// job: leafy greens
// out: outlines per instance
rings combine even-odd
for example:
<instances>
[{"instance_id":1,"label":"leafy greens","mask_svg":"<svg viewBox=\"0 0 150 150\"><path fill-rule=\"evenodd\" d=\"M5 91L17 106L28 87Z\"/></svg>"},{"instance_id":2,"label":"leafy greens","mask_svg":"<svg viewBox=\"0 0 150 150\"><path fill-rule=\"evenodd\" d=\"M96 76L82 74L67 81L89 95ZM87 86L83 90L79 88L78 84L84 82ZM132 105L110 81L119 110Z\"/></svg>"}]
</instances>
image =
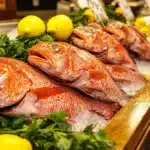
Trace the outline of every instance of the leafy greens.
<instances>
[{"instance_id":1,"label":"leafy greens","mask_svg":"<svg viewBox=\"0 0 150 150\"><path fill-rule=\"evenodd\" d=\"M74 132L70 130L70 124L66 121L65 120L67 116L67 114L63 112L54 112L42 119L32 118L32 119L31 123L25 124L25 117L23 116L11 118L4 117L0 116L0 134L15 134L19 136L23 137L31 141L34 150L114 150L115 148L115 143L108 140L108 138L106 134L103 130L98 131L100 132L94 133L92 131L92 126L88 126L83 132Z\"/></svg>"},{"instance_id":2,"label":"leafy greens","mask_svg":"<svg viewBox=\"0 0 150 150\"><path fill-rule=\"evenodd\" d=\"M88 16L85 15L84 12L87 8L82 9L76 10L69 14L69 16L71 19L74 25L74 27L76 27L82 25L87 25L88 23Z\"/></svg>"},{"instance_id":3,"label":"leafy greens","mask_svg":"<svg viewBox=\"0 0 150 150\"><path fill-rule=\"evenodd\" d=\"M116 14L115 11L115 7L111 5L106 5L105 7L105 11L107 15L109 18L110 19L116 20L126 23L126 20L124 16Z\"/></svg>"},{"instance_id":4,"label":"leafy greens","mask_svg":"<svg viewBox=\"0 0 150 150\"><path fill-rule=\"evenodd\" d=\"M6 35L8 34L3 33L1 34L0 35L0 57L10 57L18 59L25 61L27 60L28 54L28 48L29 48L41 41L51 41L49 42L53 41L53 38L49 35L46 33L42 34L38 37L27 37L19 36L13 40L10 40L8 36Z\"/></svg>"}]
</instances>

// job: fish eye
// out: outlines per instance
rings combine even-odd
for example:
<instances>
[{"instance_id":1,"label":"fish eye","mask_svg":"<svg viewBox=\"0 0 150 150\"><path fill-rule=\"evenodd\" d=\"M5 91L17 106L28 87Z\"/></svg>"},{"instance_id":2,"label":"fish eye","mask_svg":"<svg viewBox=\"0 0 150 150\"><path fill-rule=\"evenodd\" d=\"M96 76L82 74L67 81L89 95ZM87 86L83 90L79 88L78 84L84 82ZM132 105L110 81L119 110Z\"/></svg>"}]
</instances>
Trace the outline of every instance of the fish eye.
<instances>
[{"instance_id":1,"label":"fish eye","mask_svg":"<svg viewBox=\"0 0 150 150\"><path fill-rule=\"evenodd\" d=\"M51 48L54 52L59 52L60 50L59 45L57 44L53 44L52 43Z\"/></svg>"}]
</instances>

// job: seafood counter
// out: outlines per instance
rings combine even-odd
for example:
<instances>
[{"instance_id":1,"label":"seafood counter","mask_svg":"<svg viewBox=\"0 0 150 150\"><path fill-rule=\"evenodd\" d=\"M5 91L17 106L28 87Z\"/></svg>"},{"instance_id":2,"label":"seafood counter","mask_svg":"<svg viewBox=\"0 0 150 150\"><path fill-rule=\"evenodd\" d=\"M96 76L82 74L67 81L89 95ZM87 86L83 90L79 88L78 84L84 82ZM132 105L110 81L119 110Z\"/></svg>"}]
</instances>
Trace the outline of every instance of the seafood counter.
<instances>
[{"instance_id":1,"label":"seafood counter","mask_svg":"<svg viewBox=\"0 0 150 150\"><path fill-rule=\"evenodd\" d=\"M94 133L104 128L109 138L116 142L116 149L120 150L125 148L126 144L129 143L129 148L133 147L135 148L149 125L148 119L150 103L150 86L147 79L140 70L139 67L144 61L149 65L150 57L150 44L147 40L146 36L133 26L117 21L110 21L107 25L103 26L95 22L77 26L71 27L68 20L68 29L72 29L69 35L69 31L53 34L45 33L35 37L31 36L27 37L28 33L27 29L25 34L21 36L22 30L18 29L19 36L10 40L6 34L1 34L0 40L0 111L2 116L8 117L14 117L25 116L25 120L32 120L33 116L37 118L43 118L50 113L63 111L68 114L67 122L71 124L71 132L80 133L92 124L92 129ZM20 134L26 130L20 132L6 129L1 133L14 133L28 139L36 148L40 150L40 137L35 135L34 140L24 134ZM113 149L111 144L104 141L106 149ZM43 142L41 147L45 150L56 148L55 146L45 149ZM45 129L41 137L47 139ZM65 149L72 149L73 143L71 144ZM138 137L135 143L133 141L136 134ZM50 21L47 25L47 30L53 29L49 27ZM0 135L3 126L0 123ZM69 132L64 129L65 135ZM56 143L57 149L64 145L58 146ZM55 26L61 26L55 22ZM101 143L97 143L100 149ZM73 142L73 137L69 142ZM137 129L140 131L137 134ZM21 26L19 23L18 28Z\"/></svg>"}]
</instances>

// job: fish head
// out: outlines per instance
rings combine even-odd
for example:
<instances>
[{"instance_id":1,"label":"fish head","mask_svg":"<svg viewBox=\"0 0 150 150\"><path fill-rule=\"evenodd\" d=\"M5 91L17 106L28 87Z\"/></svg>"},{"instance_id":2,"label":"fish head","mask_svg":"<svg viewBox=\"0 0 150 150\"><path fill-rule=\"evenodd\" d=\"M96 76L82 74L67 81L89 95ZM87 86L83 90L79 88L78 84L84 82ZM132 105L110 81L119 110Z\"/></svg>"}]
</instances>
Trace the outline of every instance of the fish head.
<instances>
[{"instance_id":1,"label":"fish head","mask_svg":"<svg viewBox=\"0 0 150 150\"><path fill-rule=\"evenodd\" d=\"M141 58L145 60L150 60L150 43L149 43L145 34L140 32L139 30L133 27L129 27L133 30L134 33L135 31L136 38L135 42L133 44L131 50L132 50L138 54L139 56L139 58Z\"/></svg>"},{"instance_id":2,"label":"fish head","mask_svg":"<svg viewBox=\"0 0 150 150\"><path fill-rule=\"evenodd\" d=\"M57 71L60 71L64 66L67 61L70 48L70 44L62 42L40 42L29 49L28 52L29 53L28 62L34 66L40 68L46 72L49 73L49 69L52 73L54 70L56 74Z\"/></svg>"},{"instance_id":3,"label":"fish head","mask_svg":"<svg viewBox=\"0 0 150 150\"><path fill-rule=\"evenodd\" d=\"M97 32L102 30L102 27L99 25L95 23L92 23L86 26L80 26L74 29L73 32L72 36L78 37L79 39L89 42L93 42L94 41L94 37Z\"/></svg>"},{"instance_id":4,"label":"fish head","mask_svg":"<svg viewBox=\"0 0 150 150\"><path fill-rule=\"evenodd\" d=\"M98 54L98 53L103 52L105 51L103 50L105 50L107 46L106 42L108 42L104 39L107 39L102 34L103 29L102 29L101 25L100 25L96 23L92 23L85 26L80 26L74 29L72 33L71 40L74 45L82 49L84 49L90 52Z\"/></svg>"}]
</instances>

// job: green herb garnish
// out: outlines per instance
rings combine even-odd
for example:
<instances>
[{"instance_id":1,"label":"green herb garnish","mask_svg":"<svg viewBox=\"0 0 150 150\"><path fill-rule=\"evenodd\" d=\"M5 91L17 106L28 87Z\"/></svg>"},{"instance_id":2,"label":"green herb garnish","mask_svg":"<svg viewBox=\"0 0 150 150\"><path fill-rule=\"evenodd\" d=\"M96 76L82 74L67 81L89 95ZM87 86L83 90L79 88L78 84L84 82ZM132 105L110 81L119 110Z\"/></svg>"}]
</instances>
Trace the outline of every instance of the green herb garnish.
<instances>
[{"instance_id":1,"label":"green herb garnish","mask_svg":"<svg viewBox=\"0 0 150 150\"><path fill-rule=\"evenodd\" d=\"M125 23L126 21L125 17L121 15L116 14L115 11L115 7L111 5L106 5L105 8L106 13L109 18L110 19L111 19L123 22Z\"/></svg>"},{"instance_id":2,"label":"green herb garnish","mask_svg":"<svg viewBox=\"0 0 150 150\"><path fill-rule=\"evenodd\" d=\"M88 8L83 8L85 9L80 9L72 12L72 13L69 14L69 16L71 19L74 25L74 27L76 27L82 25L87 25L88 23L88 18L85 14L84 16L84 11Z\"/></svg>"},{"instance_id":3,"label":"green herb garnish","mask_svg":"<svg viewBox=\"0 0 150 150\"><path fill-rule=\"evenodd\" d=\"M75 132L71 131L70 126L70 124L65 121L67 114L63 112L54 112L47 116L42 119L34 118L33 117L31 123L25 124L25 117L21 116L22 117L17 117L9 118L0 116L0 134L15 134L19 136L23 137L27 139L32 143L33 147L34 150L114 150L115 148L115 143L110 141L107 136L103 129L99 131L100 132L94 133L92 131L93 127L92 126L88 126L83 132Z\"/></svg>"},{"instance_id":4,"label":"green herb garnish","mask_svg":"<svg viewBox=\"0 0 150 150\"><path fill-rule=\"evenodd\" d=\"M82 25L87 25L88 23L88 17L85 15L84 14L85 10L89 8L83 8L85 9L80 9L72 12L72 13L69 14L70 19L71 18L74 25L74 27L76 27ZM126 21L125 17L117 14L115 12L115 7L114 7L110 5L106 5L105 8L106 13L109 18L110 19L117 20L125 23ZM106 21L101 22L105 25L106 23L107 25L107 21Z\"/></svg>"}]
</instances>

